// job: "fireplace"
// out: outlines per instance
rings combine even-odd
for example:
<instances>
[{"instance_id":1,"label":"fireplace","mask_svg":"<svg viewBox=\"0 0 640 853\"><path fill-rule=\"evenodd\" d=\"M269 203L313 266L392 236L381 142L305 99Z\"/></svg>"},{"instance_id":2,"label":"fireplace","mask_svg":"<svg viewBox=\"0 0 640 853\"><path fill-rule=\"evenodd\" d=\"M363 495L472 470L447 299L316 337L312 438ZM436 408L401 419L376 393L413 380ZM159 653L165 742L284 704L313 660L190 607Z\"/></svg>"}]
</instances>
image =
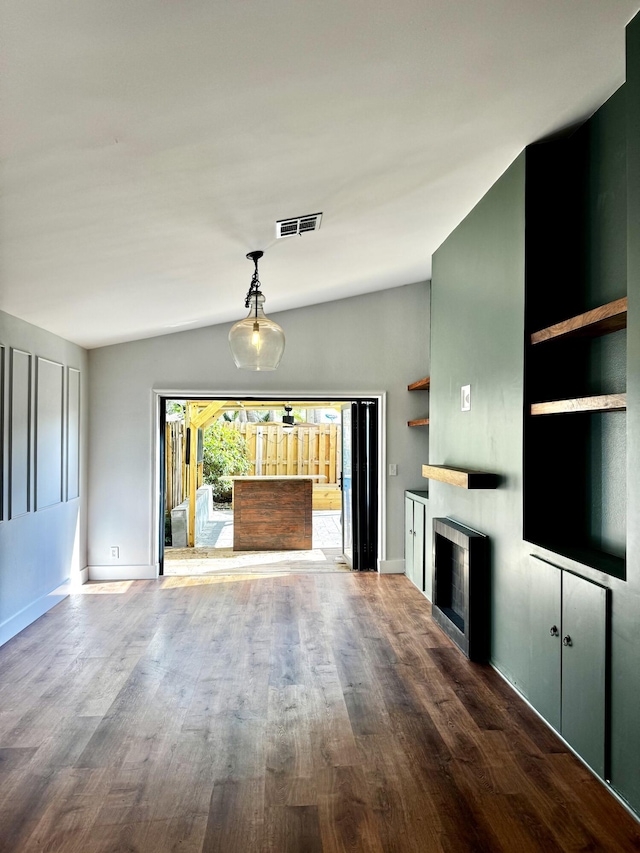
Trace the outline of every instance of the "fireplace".
<instances>
[{"instance_id":1,"label":"fireplace","mask_svg":"<svg viewBox=\"0 0 640 853\"><path fill-rule=\"evenodd\" d=\"M489 648L488 537L448 518L434 518L433 523L433 619L470 659L477 661L487 660Z\"/></svg>"}]
</instances>

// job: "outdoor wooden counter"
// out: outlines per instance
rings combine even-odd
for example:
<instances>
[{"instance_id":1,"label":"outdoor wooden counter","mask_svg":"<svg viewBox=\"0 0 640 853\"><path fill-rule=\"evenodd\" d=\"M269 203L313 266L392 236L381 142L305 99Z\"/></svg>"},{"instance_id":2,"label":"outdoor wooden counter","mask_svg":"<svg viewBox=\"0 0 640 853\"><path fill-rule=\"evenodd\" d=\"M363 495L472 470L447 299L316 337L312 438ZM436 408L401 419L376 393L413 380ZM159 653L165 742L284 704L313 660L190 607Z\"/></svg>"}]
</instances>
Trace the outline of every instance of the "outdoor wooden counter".
<instances>
[{"instance_id":1,"label":"outdoor wooden counter","mask_svg":"<svg viewBox=\"0 0 640 853\"><path fill-rule=\"evenodd\" d=\"M234 526L233 547L235 551L260 550L308 550L312 548L312 499L313 481L319 476L288 476L233 477Z\"/></svg>"}]
</instances>

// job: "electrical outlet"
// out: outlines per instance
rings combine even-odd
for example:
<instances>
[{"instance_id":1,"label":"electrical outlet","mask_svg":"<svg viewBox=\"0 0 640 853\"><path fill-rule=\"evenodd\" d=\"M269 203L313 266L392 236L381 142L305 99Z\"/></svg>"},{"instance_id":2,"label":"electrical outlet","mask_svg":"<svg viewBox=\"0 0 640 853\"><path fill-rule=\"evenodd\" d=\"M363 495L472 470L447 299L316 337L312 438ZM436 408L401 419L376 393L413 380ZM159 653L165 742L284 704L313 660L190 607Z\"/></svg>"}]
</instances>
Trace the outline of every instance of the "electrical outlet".
<instances>
[{"instance_id":1,"label":"electrical outlet","mask_svg":"<svg viewBox=\"0 0 640 853\"><path fill-rule=\"evenodd\" d=\"M119 546L111 546L110 550L110 554L111 558L115 559L119 559Z\"/></svg>"},{"instance_id":2,"label":"electrical outlet","mask_svg":"<svg viewBox=\"0 0 640 853\"><path fill-rule=\"evenodd\" d=\"M471 407L471 396L470 398L471 385L461 386L461 411L470 411Z\"/></svg>"},{"instance_id":3,"label":"electrical outlet","mask_svg":"<svg viewBox=\"0 0 640 853\"><path fill-rule=\"evenodd\" d=\"M388 465L389 476L397 476L397 464L391 464Z\"/></svg>"}]
</instances>

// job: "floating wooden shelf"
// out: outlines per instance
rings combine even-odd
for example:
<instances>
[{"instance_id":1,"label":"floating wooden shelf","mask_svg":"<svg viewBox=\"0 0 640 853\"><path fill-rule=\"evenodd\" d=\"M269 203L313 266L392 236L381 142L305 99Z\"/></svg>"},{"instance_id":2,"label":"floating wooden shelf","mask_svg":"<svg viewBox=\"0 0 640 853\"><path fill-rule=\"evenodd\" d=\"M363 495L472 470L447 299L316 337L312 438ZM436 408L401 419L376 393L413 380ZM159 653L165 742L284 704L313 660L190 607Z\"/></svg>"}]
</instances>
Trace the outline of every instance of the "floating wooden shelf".
<instances>
[{"instance_id":1,"label":"floating wooden shelf","mask_svg":"<svg viewBox=\"0 0 640 853\"><path fill-rule=\"evenodd\" d=\"M627 328L627 296L614 301L540 330L531 335L531 341L532 345L555 339L570 337L597 337Z\"/></svg>"},{"instance_id":2,"label":"floating wooden shelf","mask_svg":"<svg viewBox=\"0 0 640 853\"><path fill-rule=\"evenodd\" d=\"M551 401L535 403L531 405L531 415L541 415L589 412L594 413L601 412L626 411L626 393L622 393Z\"/></svg>"},{"instance_id":3,"label":"floating wooden shelf","mask_svg":"<svg viewBox=\"0 0 640 853\"><path fill-rule=\"evenodd\" d=\"M408 385L408 391L429 390L430 386L430 377L426 377Z\"/></svg>"},{"instance_id":4,"label":"floating wooden shelf","mask_svg":"<svg viewBox=\"0 0 640 853\"><path fill-rule=\"evenodd\" d=\"M498 485L498 475L491 473L440 465L422 465L422 476L427 479L436 480L467 489L495 489Z\"/></svg>"},{"instance_id":5,"label":"floating wooden shelf","mask_svg":"<svg viewBox=\"0 0 640 853\"><path fill-rule=\"evenodd\" d=\"M429 426L429 418L420 418L418 419L411 420L407 422L407 426L411 427L424 426Z\"/></svg>"}]
</instances>

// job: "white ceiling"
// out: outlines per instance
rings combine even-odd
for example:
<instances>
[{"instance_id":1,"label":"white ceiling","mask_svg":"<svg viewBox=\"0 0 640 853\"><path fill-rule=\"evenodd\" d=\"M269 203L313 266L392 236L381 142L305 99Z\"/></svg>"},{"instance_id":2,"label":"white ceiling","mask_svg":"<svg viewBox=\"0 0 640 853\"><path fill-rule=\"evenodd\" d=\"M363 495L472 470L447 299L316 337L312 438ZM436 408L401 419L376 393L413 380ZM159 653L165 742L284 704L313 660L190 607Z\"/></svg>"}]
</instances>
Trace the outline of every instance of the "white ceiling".
<instances>
[{"instance_id":1,"label":"white ceiling","mask_svg":"<svg viewBox=\"0 0 640 853\"><path fill-rule=\"evenodd\" d=\"M640 6L636 0L193 0L0 0L2 69L0 111L3 170L0 204L0 309L89 347L240 319L252 269L244 254L253 249L266 250L260 269L268 313L428 279L432 253L525 145L591 114L624 80L624 27ZM275 220L320 211L324 216L320 232L275 241Z\"/></svg>"}]
</instances>

